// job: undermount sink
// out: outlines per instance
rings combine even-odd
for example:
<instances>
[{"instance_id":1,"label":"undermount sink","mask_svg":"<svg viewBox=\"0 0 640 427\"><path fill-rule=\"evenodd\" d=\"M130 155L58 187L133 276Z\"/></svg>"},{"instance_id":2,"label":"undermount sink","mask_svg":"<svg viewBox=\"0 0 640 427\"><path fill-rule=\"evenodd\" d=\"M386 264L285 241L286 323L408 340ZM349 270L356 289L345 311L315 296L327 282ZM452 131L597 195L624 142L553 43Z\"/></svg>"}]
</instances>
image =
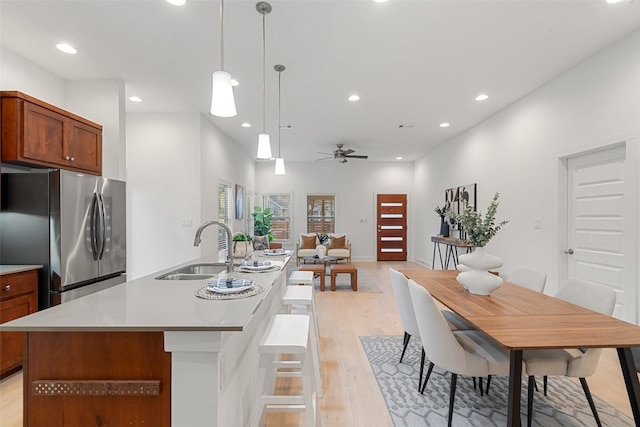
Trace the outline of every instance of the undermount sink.
<instances>
[{"instance_id":1,"label":"undermount sink","mask_svg":"<svg viewBox=\"0 0 640 427\"><path fill-rule=\"evenodd\" d=\"M216 274L217 274L226 270L226 265L223 263L203 263L199 264L194 264L188 265L155 278L157 280L199 280L209 278Z\"/></svg>"}]
</instances>

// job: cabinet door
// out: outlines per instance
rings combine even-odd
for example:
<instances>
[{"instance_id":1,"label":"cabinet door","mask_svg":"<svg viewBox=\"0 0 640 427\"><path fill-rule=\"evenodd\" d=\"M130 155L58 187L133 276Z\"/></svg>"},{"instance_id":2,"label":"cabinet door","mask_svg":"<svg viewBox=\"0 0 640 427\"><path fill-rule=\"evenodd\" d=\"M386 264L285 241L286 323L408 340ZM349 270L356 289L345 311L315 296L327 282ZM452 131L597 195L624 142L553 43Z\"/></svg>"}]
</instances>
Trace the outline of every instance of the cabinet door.
<instances>
[{"instance_id":1,"label":"cabinet door","mask_svg":"<svg viewBox=\"0 0 640 427\"><path fill-rule=\"evenodd\" d=\"M36 312L38 300L37 295L37 290L38 282L36 269L30 271L22 272L0 276L0 323L7 322L27 315ZM23 360L23 332L2 332L0 335L0 377L6 372L21 365Z\"/></svg>"},{"instance_id":2,"label":"cabinet door","mask_svg":"<svg viewBox=\"0 0 640 427\"><path fill-rule=\"evenodd\" d=\"M22 155L24 158L48 162L60 163L63 158L65 124L66 118L62 115L34 104L28 102L24 102L23 142Z\"/></svg>"},{"instance_id":3,"label":"cabinet door","mask_svg":"<svg viewBox=\"0 0 640 427\"><path fill-rule=\"evenodd\" d=\"M83 169L97 172L101 172L102 144L102 131L81 122L69 118L68 125L68 139L65 140L64 153L64 160L71 162L72 166Z\"/></svg>"},{"instance_id":4,"label":"cabinet door","mask_svg":"<svg viewBox=\"0 0 640 427\"><path fill-rule=\"evenodd\" d=\"M23 332L2 332L0 335L0 374L22 364L23 358ZM34 312L37 310L37 299L33 294L26 294L4 301L0 301L0 323L2 323L22 317Z\"/></svg>"}]
</instances>

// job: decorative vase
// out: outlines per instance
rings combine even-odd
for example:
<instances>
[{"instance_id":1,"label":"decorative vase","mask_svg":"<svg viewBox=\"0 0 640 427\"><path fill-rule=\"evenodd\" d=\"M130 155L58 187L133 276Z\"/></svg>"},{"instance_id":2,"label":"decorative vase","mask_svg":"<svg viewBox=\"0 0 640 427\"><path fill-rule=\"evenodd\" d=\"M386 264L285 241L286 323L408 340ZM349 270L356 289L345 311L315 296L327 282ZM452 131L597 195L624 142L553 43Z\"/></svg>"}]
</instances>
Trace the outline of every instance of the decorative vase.
<instances>
[{"instance_id":1,"label":"decorative vase","mask_svg":"<svg viewBox=\"0 0 640 427\"><path fill-rule=\"evenodd\" d=\"M322 259L325 258L327 250L327 247L323 245L318 245L316 248L316 253L317 251L318 258Z\"/></svg>"},{"instance_id":2,"label":"decorative vase","mask_svg":"<svg viewBox=\"0 0 640 427\"><path fill-rule=\"evenodd\" d=\"M459 259L460 263L469 269L458 274L457 281L463 285L470 293L478 295L488 295L493 291L501 286L503 282L502 278L489 272L489 270L501 267L504 263L500 258L486 253L483 247L477 247L474 252L466 254L460 255Z\"/></svg>"},{"instance_id":3,"label":"decorative vase","mask_svg":"<svg viewBox=\"0 0 640 427\"><path fill-rule=\"evenodd\" d=\"M443 216L441 218L440 232L439 234L444 237L449 237L449 225Z\"/></svg>"},{"instance_id":4,"label":"decorative vase","mask_svg":"<svg viewBox=\"0 0 640 427\"><path fill-rule=\"evenodd\" d=\"M233 258L245 258L253 256L253 247L252 242L248 241L233 241L233 255L232 253Z\"/></svg>"}]
</instances>

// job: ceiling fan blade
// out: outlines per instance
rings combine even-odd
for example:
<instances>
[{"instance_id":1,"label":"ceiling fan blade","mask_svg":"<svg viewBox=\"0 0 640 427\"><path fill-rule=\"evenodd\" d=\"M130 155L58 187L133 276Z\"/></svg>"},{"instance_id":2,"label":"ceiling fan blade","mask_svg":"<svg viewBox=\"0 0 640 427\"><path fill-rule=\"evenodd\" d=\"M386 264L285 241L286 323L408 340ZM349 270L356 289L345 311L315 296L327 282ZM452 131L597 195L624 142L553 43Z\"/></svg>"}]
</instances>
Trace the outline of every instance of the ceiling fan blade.
<instances>
[{"instance_id":1,"label":"ceiling fan blade","mask_svg":"<svg viewBox=\"0 0 640 427\"><path fill-rule=\"evenodd\" d=\"M330 157L328 157L316 159L316 161L318 161L330 159L334 159L334 157L332 156Z\"/></svg>"},{"instance_id":2,"label":"ceiling fan blade","mask_svg":"<svg viewBox=\"0 0 640 427\"><path fill-rule=\"evenodd\" d=\"M368 159L368 156L366 155L346 155L344 156L350 158L363 159Z\"/></svg>"},{"instance_id":3,"label":"ceiling fan blade","mask_svg":"<svg viewBox=\"0 0 640 427\"><path fill-rule=\"evenodd\" d=\"M329 156L334 156L334 154L332 153L321 152L317 152L317 154L321 154Z\"/></svg>"},{"instance_id":4,"label":"ceiling fan blade","mask_svg":"<svg viewBox=\"0 0 640 427\"><path fill-rule=\"evenodd\" d=\"M353 149L348 149L343 151L342 150L342 154L347 155L351 154L355 152Z\"/></svg>"}]
</instances>

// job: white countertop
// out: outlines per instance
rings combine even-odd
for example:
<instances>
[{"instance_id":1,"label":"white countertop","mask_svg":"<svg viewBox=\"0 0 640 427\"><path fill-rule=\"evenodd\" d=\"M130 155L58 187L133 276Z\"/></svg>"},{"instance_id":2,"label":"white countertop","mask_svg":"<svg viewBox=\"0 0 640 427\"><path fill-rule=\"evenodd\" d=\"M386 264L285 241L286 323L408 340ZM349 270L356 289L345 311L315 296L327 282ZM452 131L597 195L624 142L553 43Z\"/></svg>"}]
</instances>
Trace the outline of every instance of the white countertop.
<instances>
[{"instance_id":1,"label":"white countertop","mask_svg":"<svg viewBox=\"0 0 640 427\"><path fill-rule=\"evenodd\" d=\"M216 262L209 256L190 261L119 285L0 325L0 331L199 331L242 331L256 310L272 289L273 283L282 271L259 273L228 273L228 277L239 277L248 278L265 287L265 291L252 297L229 300L207 300L196 297L194 293L198 289L206 285L208 279L196 280L156 280L155 277L186 265L197 263ZM269 257L269 261L286 265L290 258L291 257Z\"/></svg>"},{"instance_id":2,"label":"white countertop","mask_svg":"<svg viewBox=\"0 0 640 427\"><path fill-rule=\"evenodd\" d=\"M0 265L0 275L4 275L33 270L35 269L39 269L43 267L43 265Z\"/></svg>"}]
</instances>

